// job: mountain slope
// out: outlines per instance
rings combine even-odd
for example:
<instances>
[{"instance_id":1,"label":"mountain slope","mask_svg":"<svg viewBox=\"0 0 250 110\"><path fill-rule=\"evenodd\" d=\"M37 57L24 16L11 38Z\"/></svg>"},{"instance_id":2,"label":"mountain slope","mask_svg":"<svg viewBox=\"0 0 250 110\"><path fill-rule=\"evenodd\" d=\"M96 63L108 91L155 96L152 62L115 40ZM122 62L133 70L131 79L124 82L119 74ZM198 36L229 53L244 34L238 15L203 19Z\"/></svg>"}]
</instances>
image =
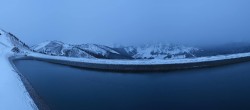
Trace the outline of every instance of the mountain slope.
<instances>
[{"instance_id":1,"label":"mountain slope","mask_svg":"<svg viewBox=\"0 0 250 110\"><path fill-rule=\"evenodd\" d=\"M191 47L181 46L183 45L165 44L152 44L154 45L150 45L134 46L123 47L117 48L121 53L129 55L135 59L171 59L186 58L197 57L192 53L194 52L199 50L199 49Z\"/></svg>"},{"instance_id":2,"label":"mountain slope","mask_svg":"<svg viewBox=\"0 0 250 110\"><path fill-rule=\"evenodd\" d=\"M112 59L129 59L129 58L120 54L111 48L110 48L106 46L94 44L88 44L76 45L72 45L60 42L61 41L47 41L38 45L33 46L32 49L37 52L45 54L60 56L74 57L81 58L95 58Z\"/></svg>"},{"instance_id":3,"label":"mountain slope","mask_svg":"<svg viewBox=\"0 0 250 110\"><path fill-rule=\"evenodd\" d=\"M108 47L108 46L93 44L72 45L63 43L58 41L48 41L32 47L33 50L34 48L34 51L46 54L57 55L72 57L96 58L107 59L170 59L187 58L196 57L193 53L194 51L198 51L199 49L191 47L187 47L179 45L169 44L163 44L147 45L137 46L139 47L133 46L114 48Z\"/></svg>"},{"instance_id":4,"label":"mountain slope","mask_svg":"<svg viewBox=\"0 0 250 110\"><path fill-rule=\"evenodd\" d=\"M15 36L12 34L0 29L0 37L1 35L0 40L1 42L0 43L1 45L7 48L12 48L17 47L15 48L21 51L21 52L30 51L30 49L28 45L27 45Z\"/></svg>"},{"instance_id":5,"label":"mountain slope","mask_svg":"<svg viewBox=\"0 0 250 110\"><path fill-rule=\"evenodd\" d=\"M81 57L90 58L94 58L93 56L89 54L84 51L83 51L72 45L61 43L63 42L55 41L46 41L46 42L33 46L32 49L37 52L45 54L60 56L75 57Z\"/></svg>"},{"instance_id":6,"label":"mountain slope","mask_svg":"<svg viewBox=\"0 0 250 110\"><path fill-rule=\"evenodd\" d=\"M131 59L131 57L127 56L125 56L121 54L113 49L107 46L94 44L84 44L80 45L77 45L76 47L92 55L97 58L110 59Z\"/></svg>"},{"instance_id":7,"label":"mountain slope","mask_svg":"<svg viewBox=\"0 0 250 110\"><path fill-rule=\"evenodd\" d=\"M20 77L11 64L9 59L10 57L15 55L15 53L11 50L16 49L21 50L17 53L28 51L29 49L27 45L22 42L13 35L7 32L0 29L0 71L1 69L0 76L0 104L0 109L3 110L38 110L38 109L33 100L26 89Z\"/></svg>"}]
</instances>

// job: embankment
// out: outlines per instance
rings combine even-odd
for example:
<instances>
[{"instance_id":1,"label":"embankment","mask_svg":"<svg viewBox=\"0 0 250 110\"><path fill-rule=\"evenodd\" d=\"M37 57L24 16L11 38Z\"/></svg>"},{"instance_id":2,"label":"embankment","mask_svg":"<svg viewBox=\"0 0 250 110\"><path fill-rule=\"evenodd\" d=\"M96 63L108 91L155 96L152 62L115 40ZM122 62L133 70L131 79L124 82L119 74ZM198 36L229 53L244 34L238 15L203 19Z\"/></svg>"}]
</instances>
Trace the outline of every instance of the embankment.
<instances>
[{"instance_id":1,"label":"embankment","mask_svg":"<svg viewBox=\"0 0 250 110\"><path fill-rule=\"evenodd\" d=\"M229 59L219 60L209 61L197 62L185 63L167 64L156 64L148 65L140 64L136 65L122 64L104 64L92 63L81 61L73 61L61 59L52 59L37 57L27 56L23 57L25 56L17 58L15 59L21 59L26 60L24 59L32 60L36 60L45 61L47 62L59 64L71 66L82 68L100 70L112 71L131 72L129 71L137 72L141 72L160 71L167 71L174 70L187 69L196 68L209 67L225 65L239 63L243 62L250 61L250 56L246 57L235 58Z\"/></svg>"},{"instance_id":2,"label":"embankment","mask_svg":"<svg viewBox=\"0 0 250 110\"><path fill-rule=\"evenodd\" d=\"M14 63L15 60L22 59L29 59L31 58L20 56L12 56L14 57L9 57L10 64L11 64L14 69L18 74L26 89L35 103L39 110L50 110L49 106L47 105L37 93L30 83L19 71L16 67Z\"/></svg>"}]
</instances>

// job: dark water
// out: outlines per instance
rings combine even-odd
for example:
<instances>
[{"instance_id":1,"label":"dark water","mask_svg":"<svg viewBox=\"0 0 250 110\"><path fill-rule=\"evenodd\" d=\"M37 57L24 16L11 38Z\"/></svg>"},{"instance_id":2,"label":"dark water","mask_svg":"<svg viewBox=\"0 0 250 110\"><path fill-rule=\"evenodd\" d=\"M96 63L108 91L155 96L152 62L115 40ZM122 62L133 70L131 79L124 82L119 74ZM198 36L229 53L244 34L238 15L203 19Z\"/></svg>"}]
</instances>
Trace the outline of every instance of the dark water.
<instances>
[{"instance_id":1,"label":"dark water","mask_svg":"<svg viewBox=\"0 0 250 110\"><path fill-rule=\"evenodd\" d=\"M119 73L95 71L80 69L59 65L39 61L25 60L16 61L16 65L21 72L31 83L38 93L52 109L59 110L180 110L221 110L225 109L226 110L230 109L235 110L250 110L250 63L245 63L219 67L213 68L198 69L178 71L171 72L153 73L150 74L146 73L135 74L131 73Z\"/></svg>"}]
</instances>

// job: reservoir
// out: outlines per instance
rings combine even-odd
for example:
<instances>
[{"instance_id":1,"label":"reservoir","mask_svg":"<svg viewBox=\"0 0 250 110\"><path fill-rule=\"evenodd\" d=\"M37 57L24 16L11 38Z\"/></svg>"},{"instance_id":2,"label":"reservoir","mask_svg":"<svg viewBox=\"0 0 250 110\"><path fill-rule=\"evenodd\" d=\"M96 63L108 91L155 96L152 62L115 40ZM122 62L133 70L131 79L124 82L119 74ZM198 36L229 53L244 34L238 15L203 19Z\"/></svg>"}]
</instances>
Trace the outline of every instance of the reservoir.
<instances>
[{"instance_id":1,"label":"reservoir","mask_svg":"<svg viewBox=\"0 0 250 110\"><path fill-rule=\"evenodd\" d=\"M129 73L88 70L86 69L54 64L41 61L31 60L16 60L14 63L18 69L30 83L37 93L48 106L53 110L191 110L216 110L220 109L235 110L250 109L250 62L243 63L209 68L194 69L162 72Z\"/></svg>"}]
</instances>

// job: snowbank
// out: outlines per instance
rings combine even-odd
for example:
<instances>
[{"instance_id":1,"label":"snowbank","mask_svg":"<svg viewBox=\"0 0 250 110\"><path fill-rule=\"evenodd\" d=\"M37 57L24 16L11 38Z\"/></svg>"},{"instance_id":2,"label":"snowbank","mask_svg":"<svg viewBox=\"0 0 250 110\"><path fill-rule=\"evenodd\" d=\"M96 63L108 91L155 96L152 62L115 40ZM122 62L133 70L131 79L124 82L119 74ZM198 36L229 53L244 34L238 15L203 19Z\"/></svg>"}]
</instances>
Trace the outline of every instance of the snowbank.
<instances>
[{"instance_id":1,"label":"snowbank","mask_svg":"<svg viewBox=\"0 0 250 110\"><path fill-rule=\"evenodd\" d=\"M5 32L1 30L0 31L1 35L0 36L0 71L1 69L0 76L0 110L35 110L39 109L37 107L31 98L20 78L11 65L8 59L9 57L13 55L13 54L11 51L12 46L9 39L6 37L5 36Z\"/></svg>"},{"instance_id":2,"label":"snowbank","mask_svg":"<svg viewBox=\"0 0 250 110\"><path fill-rule=\"evenodd\" d=\"M16 72L15 72L10 63L8 59L8 57L12 54L10 54L7 52L3 52L2 48L1 50L0 57L0 71L1 69L0 76L0 110L36 110L37 108L26 89L25 88L20 78Z\"/></svg>"}]
</instances>

